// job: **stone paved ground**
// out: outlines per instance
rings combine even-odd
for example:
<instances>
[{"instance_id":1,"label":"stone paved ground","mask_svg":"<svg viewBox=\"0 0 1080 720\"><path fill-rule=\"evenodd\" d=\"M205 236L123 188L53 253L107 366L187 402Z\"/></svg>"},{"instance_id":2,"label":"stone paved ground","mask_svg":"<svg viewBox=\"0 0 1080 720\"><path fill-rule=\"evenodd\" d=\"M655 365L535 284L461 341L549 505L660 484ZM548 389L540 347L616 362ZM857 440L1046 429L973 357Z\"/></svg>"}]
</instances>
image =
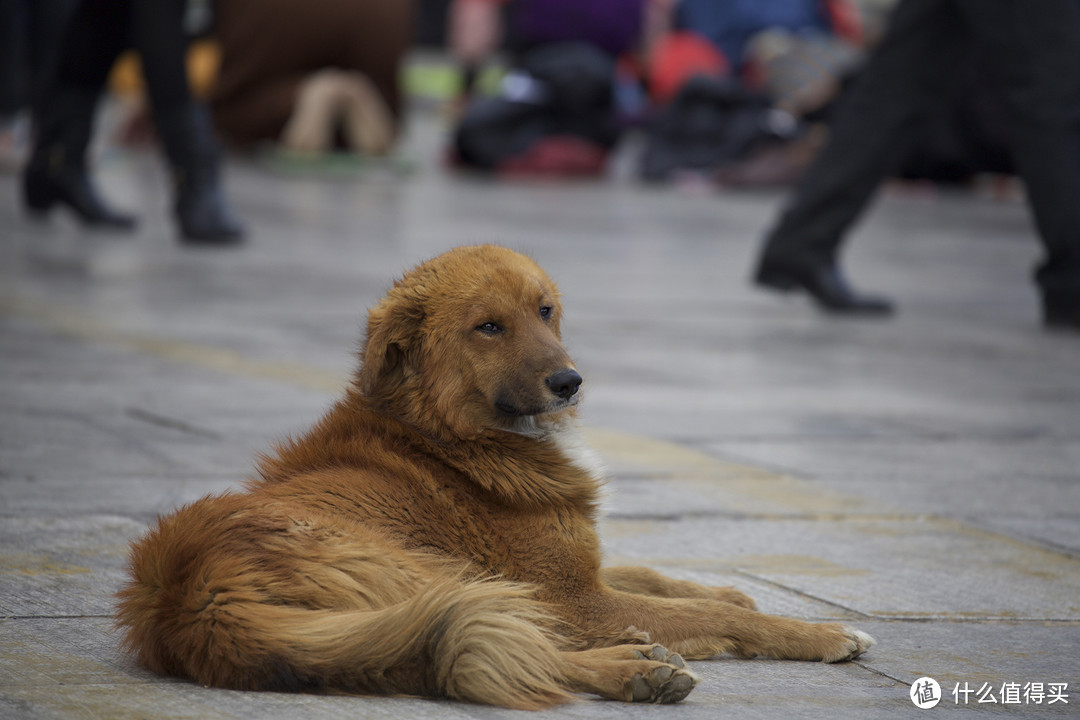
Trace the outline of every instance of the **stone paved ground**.
<instances>
[{"instance_id":1,"label":"stone paved ground","mask_svg":"<svg viewBox=\"0 0 1080 720\"><path fill-rule=\"evenodd\" d=\"M1041 332L1028 271L1038 255L1023 205L975 195L891 191L857 231L848 266L863 284L895 295L902 313L887 323L824 319L801 301L760 294L745 282L757 241L782 199L778 194L680 192L644 188L619 171L609 182L499 184L448 175L438 166L443 130L438 115L422 111L415 119L400 162L364 170L336 167L303 172L288 163L233 161L228 170L230 192L251 225L251 242L237 251L180 248L167 217L167 184L156 157L104 149L97 162L103 185L117 204L140 209L144 223L133 238L83 232L64 216L44 225L26 222L16 204L16 178L0 175L0 718L507 718L521 713L427 700L254 694L213 690L149 675L118 652L111 596L122 582L126 547L160 511L237 484L269 442L311 424L337 394L351 365L364 313L401 271L456 244L497 242L530 252L561 282L567 311L565 336L586 379L584 419L611 468L610 497L603 529L608 560L650 565L678 577L740 586L767 611L812 619L844 619L875 635L880 643L857 662L839 665L722 659L694 664L704 682L678 708L637 707L588 700L536 715L543 718L807 718L912 716L908 686L921 675L937 678L947 696L934 712L958 712L952 688L993 686L996 705L969 699L966 713L1040 718L1075 717L1080 698L1080 337ZM1026 683L1069 683L1070 702L1003 704L1001 691Z\"/></svg>"}]
</instances>

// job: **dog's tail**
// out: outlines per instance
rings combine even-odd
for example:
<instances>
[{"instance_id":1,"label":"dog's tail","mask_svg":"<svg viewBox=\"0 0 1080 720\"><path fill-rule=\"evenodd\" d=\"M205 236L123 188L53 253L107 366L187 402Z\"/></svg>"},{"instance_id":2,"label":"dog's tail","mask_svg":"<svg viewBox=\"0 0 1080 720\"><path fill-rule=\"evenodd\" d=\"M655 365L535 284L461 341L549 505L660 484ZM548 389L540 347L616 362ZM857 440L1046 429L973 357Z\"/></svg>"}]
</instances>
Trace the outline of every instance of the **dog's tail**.
<instances>
[{"instance_id":1,"label":"dog's tail","mask_svg":"<svg viewBox=\"0 0 1080 720\"><path fill-rule=\"evenodd\" d=\"M133 558L134 580L121 592L117 623L125 630L125 644L143 666L160 673L188 678L204 685L224 688L435 696L520 709L538 709L569 701L566 663L559 651L555 623L528 587L496 580L466 581L450 573L421 581L394 602L360 609L325 609L267 596L265 578L235 576L231 589L214 592L200 569L169 574L164 568L177 566L175 554Z\"/></svg>"}]
</instances>

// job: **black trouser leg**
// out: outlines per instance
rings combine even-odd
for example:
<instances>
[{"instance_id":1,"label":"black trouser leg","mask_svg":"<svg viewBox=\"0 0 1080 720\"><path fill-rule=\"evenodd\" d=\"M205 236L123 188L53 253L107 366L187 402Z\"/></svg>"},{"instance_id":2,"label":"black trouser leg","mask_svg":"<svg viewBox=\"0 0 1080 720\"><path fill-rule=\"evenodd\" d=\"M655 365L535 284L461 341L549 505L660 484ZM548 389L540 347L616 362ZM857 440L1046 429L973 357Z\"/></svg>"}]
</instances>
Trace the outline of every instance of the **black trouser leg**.
<instances>
[{"instance_id":1,"label":"black trouser leg","mask_svg":"<svg viewBox=\"0 0 1080 720\"><path fill-rule=\"evenodd\" d=\"M28 104L33 108L39 100L45 84L54 77L61 50L70 21L79 4L78 0L33 0L30 5L27 29L29 46Z\"/></svg>"},{"instance_id":2,"label":"black trouser leg","mask_svg":"<svg viewBox=\"0 0 1080 720\"><path fill-rule=\"evenodd\" d=\"M24 8L18 0L0 0L0 123L16 113L24 106L27 96L26 84L25 80L27 69L26 29L28 22Z\"/></svg>"},{"instance_id":3,"label":"black trouser leg","mask_svg":"<svg viewBox=\"0 0 1080 720\"><path fill-rule=\"evenodd\" d=\"M181 108L187 108L193 101L188 81L186 67L187 39L183 30L183 21L186 4L184 0L128 0L130 8L131 45L140 55L151 107L155 115L167 114Z\"/></svg>"},{"instance_id":4,"label":"black trouser leg","mask_svg":"<svg viewBox=\"0 0 1080 720\"><path fill-rule=\"evenodd\" d=\"M155 124L173 175L176 195L176 216L182 235L187 242L228 243L238 241L243 235L242 224L227 202L220 180L221 155L207 109L192 96L188 82L185 62L187 43L183 31L184 0L132 0L131 26L133 42L142 59Z\"/></svg>"},{"instance_id":5,"label":"black trouser leg","mask_svg":"<svg viewBox=\"0 0 1080 720\"><path fill-rule=\"evenodd\" d=\"M1049 321L1054 313L1072 314L1074 325L1080 326L1080 5L1074 0L1041 0L1035 4L1010 0L957 0L976 39L984 46L1013 122L1012 151L1019 173L1024 180L1037 231L1045 249L1045 259L1034 274L1046 304Z\"/></svg>"},{"instance_id":6,"label":"black trouser leg","mask_svg":"<svg viewBox=\"0 0 1080 720\"><path fill-rule=\"evenodd\" d=\"M893 15L886 35L847 94L841 100L830 130L830 140L802 179L774 229L769 233L762 258L793 263L834 263L843 237L899 160L922 111L938 91L940 74L949 70L949 59L957 50L958 16L952 3L941 0L902 0Z\"/></svg>"}]
</instances>

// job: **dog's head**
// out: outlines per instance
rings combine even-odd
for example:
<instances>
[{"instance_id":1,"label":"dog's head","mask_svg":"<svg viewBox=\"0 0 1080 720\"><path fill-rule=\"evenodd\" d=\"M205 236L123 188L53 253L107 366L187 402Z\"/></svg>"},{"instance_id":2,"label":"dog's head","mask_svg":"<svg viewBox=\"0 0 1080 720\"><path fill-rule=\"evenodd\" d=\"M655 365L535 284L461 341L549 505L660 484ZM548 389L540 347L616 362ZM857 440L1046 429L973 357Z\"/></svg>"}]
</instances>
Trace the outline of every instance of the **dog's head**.
<instances>
[{"instance_id":1,"label":"dog's head","mask_svg":"<svg viewBox=\"0 0 1080 720\"><path fill-rule=\"evenodd\" d=\"M568 411L577 401L581 378L562 345L560 327L562 310L556 285L536 263L522 255L493 245L454 249L409 271L369 314L367 333L357 385L361 393L397 416L432 433L466 437L494 428L519 432L543 432L544 425Z\"/></svg>"}]
</instances>

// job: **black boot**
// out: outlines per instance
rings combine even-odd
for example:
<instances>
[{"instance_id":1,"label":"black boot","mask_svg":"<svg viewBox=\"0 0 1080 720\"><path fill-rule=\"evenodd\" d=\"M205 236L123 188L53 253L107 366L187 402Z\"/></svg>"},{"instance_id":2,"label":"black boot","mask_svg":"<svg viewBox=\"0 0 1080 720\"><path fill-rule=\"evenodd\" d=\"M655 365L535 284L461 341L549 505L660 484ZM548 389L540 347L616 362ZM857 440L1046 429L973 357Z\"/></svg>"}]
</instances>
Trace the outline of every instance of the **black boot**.
<instances>
[{"instance_id":1,"label":"black boot","mask_svg":"<svg viewBox=\"0 0 1080 720\"><path fill-rule=\"evenodd\" d=\"M230 206L223 192L220 177L220 152L206 108L200 104L190 104L155 119L160 138L164 145L174 179L176 198L175 210L183 241L192 244L230 245L240 243L244 234L244 224Z\"/></svg>"},{"instance_id":2,"label":"black boot","mask_svg":"<svg viewBox=\"0 0 1080 720\"><path fill-rule=\"evenodd\" d=\"M107 206L94 187L87 172L85 156L91 135L98 94L86 90L64 89L56 91L38 111L35 117L35 141L31 157L23 172L23 198L25 206L32 214L45 214L56 204L67 205L86 225L126 230L134 229L136 222L134 217L114 211Z\"/></svg>"}]
</instances>

